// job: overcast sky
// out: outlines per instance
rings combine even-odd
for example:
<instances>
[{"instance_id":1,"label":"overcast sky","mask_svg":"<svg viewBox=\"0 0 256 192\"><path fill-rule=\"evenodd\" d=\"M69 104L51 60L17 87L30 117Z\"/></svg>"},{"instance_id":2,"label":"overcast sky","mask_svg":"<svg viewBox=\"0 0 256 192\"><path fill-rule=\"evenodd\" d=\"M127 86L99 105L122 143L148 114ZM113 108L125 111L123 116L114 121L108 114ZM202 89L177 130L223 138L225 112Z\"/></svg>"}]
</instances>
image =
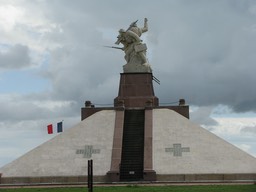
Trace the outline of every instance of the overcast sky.
<instances>
[{"instance_id":1,"label":"overcast sky","mask_svg":"<svg viewBox=\"0 0 256 192\"><path fill-rule=\"evenodd\" d=\"M123 51L105 48L104 45L113 46L120 28L126 29L132 22L138 19L138 25L142 27L144 18L148 17L149 29L142 37L148 48L148 58L153 70L153 75L161 81L161 85L154 84L155 92L161 103L172 103L184 98L191 109L191 120L201 125L207 129L256 157L256 87L254 83L256 79L256 0L167 0L156 1L140 0L107 0L0 0L0 167L56 135L47 135L46 128L47 124L64 120L64 129L68 128L80 121L80 108L84 106L84 100L90 100L95 104L111 104L118 93L119 77L125 63Z\"/></svg>"}]
</instances>

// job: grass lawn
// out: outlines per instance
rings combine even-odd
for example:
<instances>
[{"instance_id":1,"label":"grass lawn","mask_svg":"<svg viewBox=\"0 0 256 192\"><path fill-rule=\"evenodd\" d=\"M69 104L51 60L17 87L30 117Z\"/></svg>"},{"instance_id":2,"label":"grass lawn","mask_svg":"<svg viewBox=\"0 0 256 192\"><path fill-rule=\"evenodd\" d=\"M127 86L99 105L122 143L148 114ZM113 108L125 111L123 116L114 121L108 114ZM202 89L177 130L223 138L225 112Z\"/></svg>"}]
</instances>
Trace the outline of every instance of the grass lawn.
<instances>
[{"instance_id":1,"label":"grass lawn","mask_svg":"<svg viewBox=\"0 0 256 192\"><path fill-rule=\"evenodd\" d=\"M111 187L94 187L94 192L256 192L256 185L209 185L207 186L127 186L121 187L117 186ZM68 188L33 188L5 189L1 189L0 187L0 192L83 192L88 192L87 188L78 187L74 188L70 188L66 187Z\"/></svg>"}]
</instances>

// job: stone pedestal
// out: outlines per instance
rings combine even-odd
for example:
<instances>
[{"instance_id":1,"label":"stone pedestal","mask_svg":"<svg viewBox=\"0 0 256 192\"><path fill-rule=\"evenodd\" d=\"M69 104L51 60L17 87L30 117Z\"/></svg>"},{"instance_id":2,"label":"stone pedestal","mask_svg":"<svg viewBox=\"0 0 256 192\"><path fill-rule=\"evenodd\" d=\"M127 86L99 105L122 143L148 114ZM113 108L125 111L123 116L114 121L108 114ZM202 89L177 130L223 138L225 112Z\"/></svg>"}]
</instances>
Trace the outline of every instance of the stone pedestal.
<instances>
[{"instance_id":1,"label":"stone pedestal","mask_svg":"<svg viewBox=\"0 0 256 192\"><path fill-rule=\"evenodd\" d=\"M158 99L154 94L152 79L152 73L121 73L118 96L114 99L114 103L115 107L122 105L126 108L137 108L152 107L156 107L160 104L159 103Z\"/></svg>"},{"instance_id":2,"label":"stone pedestal","mask_svg":"<svg viewBox=\"0 0 256 192\"><path fill-rule=\"evenodd\" d=\"M143 174L144 172L144 179L142 180L147 181L156 181L156 172L153 170L144 170Z\"/></svg>"},{"instance_id":3,"label":"stone pedestal","mask_svg":"<svg viewBox=\"0 0 256 192\"><path fill-rule=\"evenodd\" d=\"M130 73L136 71L136 73L151 73L152 71L152 70L149 64L145 63L146 64L135 64L131 63L133 64L127 64L123 66L123 69L124 73Z\"/></svg>"},{"instance_id":4,"label":"stone pedestal","mask_svg":"<svg viewBox=\"0 0 256 192\"><path fill-rule=\"evenodd\" d=\"M119 182L120 180L119 171L111 171L107 172L107 182Z\"/></svg>"}]
</instances>

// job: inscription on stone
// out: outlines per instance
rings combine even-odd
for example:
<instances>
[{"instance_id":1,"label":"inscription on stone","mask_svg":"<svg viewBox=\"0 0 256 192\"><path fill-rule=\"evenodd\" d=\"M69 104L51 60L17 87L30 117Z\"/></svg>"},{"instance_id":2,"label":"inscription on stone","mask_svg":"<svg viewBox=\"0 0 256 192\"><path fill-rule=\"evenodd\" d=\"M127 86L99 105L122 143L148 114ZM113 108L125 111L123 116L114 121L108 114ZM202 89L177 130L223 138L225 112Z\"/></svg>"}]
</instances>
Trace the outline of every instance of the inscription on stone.
<instances>
[{"instance_id":1,"label":"inscription on stone","mask_svg":"<svg viewBox=\"0 0 256 192\"><path fill-rule=\"evenodd\" d=\"M91 158L92 156L92 154L98 154L100 153L100 149L93 149L93 146L91 145L85 145L84 149L78 149L76 150L76 154L83 154L83 157L86 158Z\"/></svg>"},{"instance_id":2,"label":"inscription on stone","mask_svg":"<svg viewBox=\"0 0 256 192\"><path fill-rule=\"evenodd\" d=\"M190 148L188 147L181 147L181 144L173 144L173 148L165 148L165 152L168 152L173 153L174 156L182 156L182 153L185 152L190 152Z\"/></svg>"}]
</instances>

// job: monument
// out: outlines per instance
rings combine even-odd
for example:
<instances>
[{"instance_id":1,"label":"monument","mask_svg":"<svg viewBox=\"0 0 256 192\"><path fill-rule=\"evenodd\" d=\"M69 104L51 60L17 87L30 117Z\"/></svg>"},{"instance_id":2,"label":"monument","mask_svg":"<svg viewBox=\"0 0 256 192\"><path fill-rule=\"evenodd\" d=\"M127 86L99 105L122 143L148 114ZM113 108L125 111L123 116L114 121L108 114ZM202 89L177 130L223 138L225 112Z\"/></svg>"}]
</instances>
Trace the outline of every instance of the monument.
<instances>
[{"instance_id":1,"label":"monument","mask_svg":"<svg viewBox=\"0 0 256 192\"><path fill-rule=\"evenodd\" d=\"M256 158L248 154L201 127L189 121L189 108L184 99L180 99L179 104L175 106L160 106L159 101L154 92L152 70L146 56L147 45L140 38L143 32L148 31L148 20L144 18L144 24L142 28L137 27L137 21L133 22L126 30L120 28L116 44L122 44L126 63L123 67L123 71L120 75L120 81L118 94L114 101L114 107L96 107L89 101L85 101L85 106L81 110L81 120L78 124L1 168L1 184L43 184L47 183L76 184L86 182L87 174L87 160L93 159L94 165L94 182L100 182L104 183L137 181L164 182L256 182Z\"/></svg>"},{"instance_id":2,"label":"monument","mask_svg":"<svg viewBox=\"0 0 256 192\"><path fill-rule=\"evenodd\" d=\"M143 28L139 28L136 24L138 20L132 23L131 24L127 30L121 29L119 31L118 40L114 43L118 45L121 43L123 46L122 50L125 52L125 57L124 57L127 62L123 67L124 73L135 73L133 72L140 73L147 73L147 72L151 73L152 71L147 59L146 54L147 47L145 43L142 43L142 41L140 38L142 34L143 33L147 31L148 31L148 21L146 17L144 20L144 26Z\"/></svg>"}]
</instances>

